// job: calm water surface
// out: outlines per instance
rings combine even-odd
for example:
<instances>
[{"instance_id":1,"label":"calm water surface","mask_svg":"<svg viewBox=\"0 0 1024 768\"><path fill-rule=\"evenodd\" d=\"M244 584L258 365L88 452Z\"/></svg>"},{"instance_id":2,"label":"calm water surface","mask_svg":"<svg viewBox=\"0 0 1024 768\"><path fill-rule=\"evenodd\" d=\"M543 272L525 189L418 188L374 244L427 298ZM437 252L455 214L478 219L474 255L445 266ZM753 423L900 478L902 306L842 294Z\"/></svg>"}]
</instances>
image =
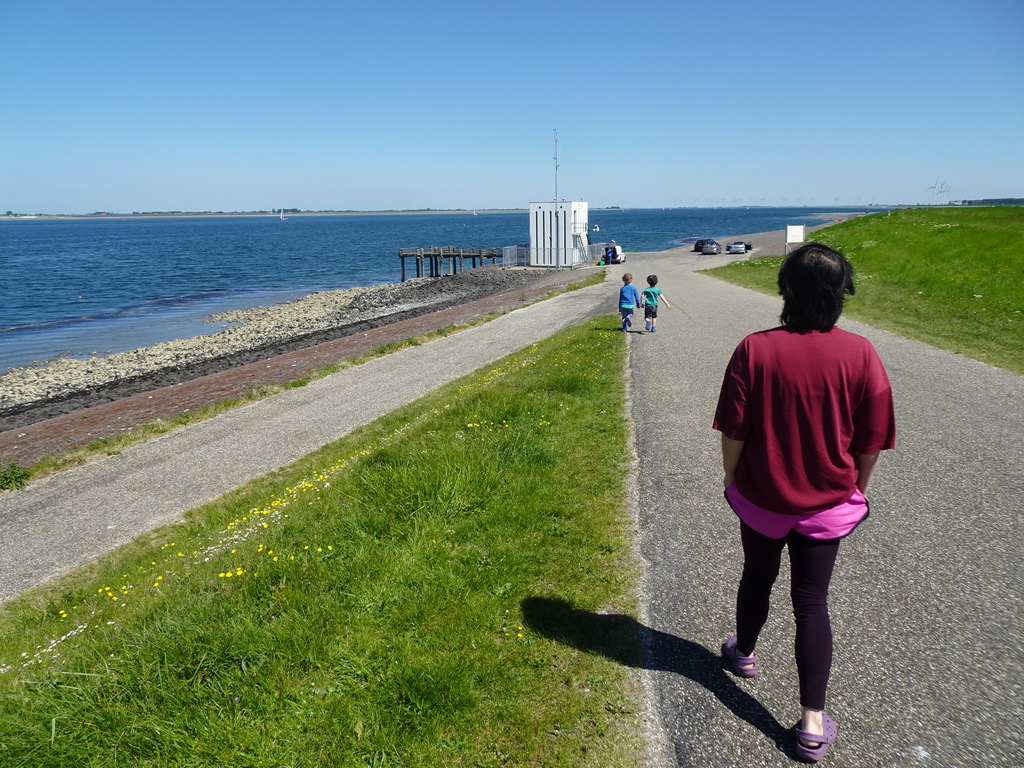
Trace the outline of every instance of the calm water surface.
<instances>
[{"instance_id":1,"label":"calm water surface","mask_svg":"<svg viewBox=\"0 0 1024 768\"><path fill-rule=\"evenodd\" d=\"M431 246L494 247L528 243L528 215L524 213L361 215L271 217L109 218L81 220L0 220L0 371L57 356L123 351L167 340L211 333L220 327L203 322L213 312L279 303L319 290L397 282L401 276L398 248ZM591 237L595 241L615 241L627 251L657 251L675 247L688 239L777 230L788 224L820 224L820 215L837 209L754 209L675 209L590 211L590 223L601 229Z\"/></svg>"}]
</instances>

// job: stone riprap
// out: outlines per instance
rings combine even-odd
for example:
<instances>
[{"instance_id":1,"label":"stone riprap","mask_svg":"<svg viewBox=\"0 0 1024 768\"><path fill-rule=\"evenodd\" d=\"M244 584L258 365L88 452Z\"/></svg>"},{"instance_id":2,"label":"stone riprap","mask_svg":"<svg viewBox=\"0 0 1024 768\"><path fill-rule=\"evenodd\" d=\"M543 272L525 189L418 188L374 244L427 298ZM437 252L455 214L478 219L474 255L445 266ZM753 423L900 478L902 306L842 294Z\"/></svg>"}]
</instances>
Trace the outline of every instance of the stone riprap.
<instances>
[{"instance_id":1,"label":"stone riprap","mask_svg":"<svg viewBox=\"0 0 1024 768\"><path fill-rule=\"evenodd\" d=\"M458 303L467 302L535 283L551 276L551 270L479 268L437 278L419 278L400 283L312 293L297 300L271 306L214 314L208 321L230 326L198 337L174 340L126 352L84 357L63 357L11 370L0 377L0 416L19 413L46 403L58 403L87 393L115 389L113 396L180 381L326 341L432 311Z\"/></svg>"}]
</instances>

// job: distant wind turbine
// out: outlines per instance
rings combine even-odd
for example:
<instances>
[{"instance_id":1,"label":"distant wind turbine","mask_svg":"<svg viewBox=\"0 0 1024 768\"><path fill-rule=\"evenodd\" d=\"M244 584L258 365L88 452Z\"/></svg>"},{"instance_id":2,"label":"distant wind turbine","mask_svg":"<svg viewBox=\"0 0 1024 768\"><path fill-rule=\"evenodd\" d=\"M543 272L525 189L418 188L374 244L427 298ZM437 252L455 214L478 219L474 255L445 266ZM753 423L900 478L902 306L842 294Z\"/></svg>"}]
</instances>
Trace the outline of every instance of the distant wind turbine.
<instances>
[{"instance_id":1,"label":"distant wind turbine","mask_svg":"<svg viewBox=\"0 0 1024 768\"><path fill-rule=\"evenodd\" d=\"M935 183L930 187L926 188L926 191L931 190L933 191L932 205L940 204L942 196L948 189L945 182L939 183L939 177L937 177Z\"/></svg>"}]
</instances>

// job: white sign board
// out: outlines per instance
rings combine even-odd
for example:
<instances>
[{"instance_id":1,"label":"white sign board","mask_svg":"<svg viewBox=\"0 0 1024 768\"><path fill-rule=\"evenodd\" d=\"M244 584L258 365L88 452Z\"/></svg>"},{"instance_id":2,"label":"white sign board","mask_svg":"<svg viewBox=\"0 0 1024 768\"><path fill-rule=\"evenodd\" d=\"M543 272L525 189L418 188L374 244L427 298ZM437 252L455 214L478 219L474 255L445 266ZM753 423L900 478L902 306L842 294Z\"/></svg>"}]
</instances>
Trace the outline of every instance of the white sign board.
<instances>
[{"instance_id":1,"label":"white sign board","mask_svg":"<svg viewBox=\"0 0 1024 768\"><path fill-rule=\"evenodd\" d=\"M805 225L787 225L786 230L786 243L803 243L805 236Z\"/></svg>"}]
</instances>

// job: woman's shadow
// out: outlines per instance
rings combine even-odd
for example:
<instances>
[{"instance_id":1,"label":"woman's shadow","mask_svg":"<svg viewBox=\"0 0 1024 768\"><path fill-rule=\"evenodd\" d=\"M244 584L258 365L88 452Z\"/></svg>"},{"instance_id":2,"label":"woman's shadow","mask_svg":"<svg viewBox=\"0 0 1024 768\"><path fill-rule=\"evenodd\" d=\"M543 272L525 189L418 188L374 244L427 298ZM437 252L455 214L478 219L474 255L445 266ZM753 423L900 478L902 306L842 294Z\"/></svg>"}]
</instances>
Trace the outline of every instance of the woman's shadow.
<instances>
[{"instance_id":1,"label":"woman's shadow","mask_svg":"<svg viewBox=\"0 0 1024 768\"><path fill-rule=\"evenodd\" d=\"M791 734L761 703L740 688L726 671L721 656L696 643L645 626L630 616L597 614L577 608L565 600L546 597L530 597L522 601L524 621L532 631L585 652L597 653L629 667L679 674L699 684L716 696L731 712L760 730L782 751L794 757Z\"/></svg>"}]
</instances>

